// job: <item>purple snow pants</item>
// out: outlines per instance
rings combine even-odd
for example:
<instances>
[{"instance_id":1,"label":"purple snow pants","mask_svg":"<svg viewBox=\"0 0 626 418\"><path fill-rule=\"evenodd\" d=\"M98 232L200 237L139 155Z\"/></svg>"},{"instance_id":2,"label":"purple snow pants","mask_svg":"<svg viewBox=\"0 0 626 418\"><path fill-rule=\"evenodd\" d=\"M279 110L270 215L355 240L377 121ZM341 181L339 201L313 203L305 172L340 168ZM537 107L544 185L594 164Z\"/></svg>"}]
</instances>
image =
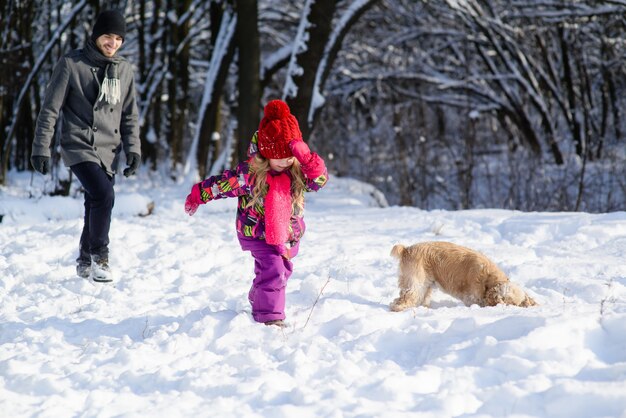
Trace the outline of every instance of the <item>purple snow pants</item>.
<instances>
[{"instance_id":1,"label":"purple snow pants","mask_svg":"<svg viewBox=\"0 0 626 418\"><path fill-rule=\"evenodd\" d=\"M248 295L252 308L252 314L255 321L262 322L273 320L285 319L285 302L286 284L293 271L293 263L280 255L276 247L258 239L239 238L241 246L244 251L250 251L255 261L254 265L255 277ZM292 257L297 254L298 243L291 250Z\"/></svg>"}]
</instances>

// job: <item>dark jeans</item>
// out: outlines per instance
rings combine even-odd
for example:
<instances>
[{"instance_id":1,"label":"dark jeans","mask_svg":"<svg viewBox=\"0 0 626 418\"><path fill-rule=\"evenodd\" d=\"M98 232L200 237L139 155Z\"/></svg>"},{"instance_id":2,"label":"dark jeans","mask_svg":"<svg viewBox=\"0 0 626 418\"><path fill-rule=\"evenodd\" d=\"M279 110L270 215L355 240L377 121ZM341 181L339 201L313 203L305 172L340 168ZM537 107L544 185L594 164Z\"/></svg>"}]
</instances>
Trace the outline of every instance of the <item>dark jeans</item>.
<instances>
[{"instance_id":1,"label":"dark jeans","mask_svg":"<svg viewBox=\"0 0 626 418\"><path fill-rule=\"evenodd\" d=\"M101 166L92 162L86 162L71 166L70 169L79 180L85 190L84 197L84 205L85 209L83 230L80 239L78 262L90 262L90 255L96 255L100 257L108 258L109 233L111 220L111 216L114 203L114 188L115 178L109 176Z\"/></svg>"}]
</instances>

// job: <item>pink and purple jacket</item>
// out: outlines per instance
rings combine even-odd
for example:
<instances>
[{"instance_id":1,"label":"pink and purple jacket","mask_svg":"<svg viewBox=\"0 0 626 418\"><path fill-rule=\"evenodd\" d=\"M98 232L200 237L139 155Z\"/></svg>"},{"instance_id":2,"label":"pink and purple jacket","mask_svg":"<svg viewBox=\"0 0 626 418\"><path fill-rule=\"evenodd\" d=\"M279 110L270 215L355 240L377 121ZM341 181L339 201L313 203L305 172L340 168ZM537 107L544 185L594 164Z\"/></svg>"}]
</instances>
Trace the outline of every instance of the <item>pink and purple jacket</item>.
<instances>
[{"instance_id":1,"label":"pink and purple jacket","mask_svg":"<svg viewBox=\"0 0 626 418\"><path fill-rule=\"evenodd\" d=\"M265 212L262 200L257 204L251 207L246 207L252 198L252 193L254 186L254 175L250 171L251 160L258 151L257 144L257 136L255 132L248 151L249 160L239 163L235 169L225 170L222 174L209 177L200 183L201 198L205 202L231 197L238 197L238 204L236 222L237 233L240 240L258 239L265 240ZM289 257L296 255L290 254L289 249L295 247L305 232L305 225L302 213L293 213L290 220L288 241L278 249L280 253ZM306 191L318 191L325 185L328 179L328 173L322 158L312 152L316 172L323 172L314 178L309 178L306 164L301 164L302 171L305 176Z\"/></svg>"}]
</instances>

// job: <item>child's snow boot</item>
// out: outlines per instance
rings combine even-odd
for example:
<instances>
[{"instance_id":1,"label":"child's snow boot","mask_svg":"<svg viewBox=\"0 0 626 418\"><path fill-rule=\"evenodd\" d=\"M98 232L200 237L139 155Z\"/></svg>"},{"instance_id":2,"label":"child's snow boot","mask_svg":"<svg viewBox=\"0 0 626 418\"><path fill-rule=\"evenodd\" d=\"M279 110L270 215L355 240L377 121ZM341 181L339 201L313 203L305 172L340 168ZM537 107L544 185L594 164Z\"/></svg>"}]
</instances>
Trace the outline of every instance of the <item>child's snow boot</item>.
<instances>
[{"instance_id":1,"label":"child's snow boot","mask_svg":"<svg viewBox=\"0 0 626 418\"><path fill-rule=\"evenodd\" d=\"M286 328L287 326L287 324L281 319L277 319L279 320L272 320L264 322L265 325L268 326L274 325L280 328Z\"/></svg>"}]
</instances>

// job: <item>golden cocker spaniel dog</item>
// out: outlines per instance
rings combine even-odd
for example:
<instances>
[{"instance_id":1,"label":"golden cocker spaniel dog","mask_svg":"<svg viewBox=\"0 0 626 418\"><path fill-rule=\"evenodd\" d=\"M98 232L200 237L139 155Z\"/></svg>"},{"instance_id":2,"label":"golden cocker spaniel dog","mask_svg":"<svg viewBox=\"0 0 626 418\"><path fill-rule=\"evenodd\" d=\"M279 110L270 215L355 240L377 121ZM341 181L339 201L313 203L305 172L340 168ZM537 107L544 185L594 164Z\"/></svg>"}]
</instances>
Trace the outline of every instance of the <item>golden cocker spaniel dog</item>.
<instances>
[{"instance_id":1,"label":"golden cocker spaniel dog","mask_svg":"<svg viewBox=\"0 0 626 418\"><path fill-rule=\"evenodd\" d=\"M398 283L400 294L390 305L391 311L401 311L411 307L422 306L429 307L432 290L438 287L446 293L460 300L467 306L476 304L482 307L503 304L527 307L538 304L518 286L510 281L497 265L477 251L448 242L425 242L406 247L400 244L394 246L390 254L399 260L399 274Z\"/></svg>"}]
</instances>

